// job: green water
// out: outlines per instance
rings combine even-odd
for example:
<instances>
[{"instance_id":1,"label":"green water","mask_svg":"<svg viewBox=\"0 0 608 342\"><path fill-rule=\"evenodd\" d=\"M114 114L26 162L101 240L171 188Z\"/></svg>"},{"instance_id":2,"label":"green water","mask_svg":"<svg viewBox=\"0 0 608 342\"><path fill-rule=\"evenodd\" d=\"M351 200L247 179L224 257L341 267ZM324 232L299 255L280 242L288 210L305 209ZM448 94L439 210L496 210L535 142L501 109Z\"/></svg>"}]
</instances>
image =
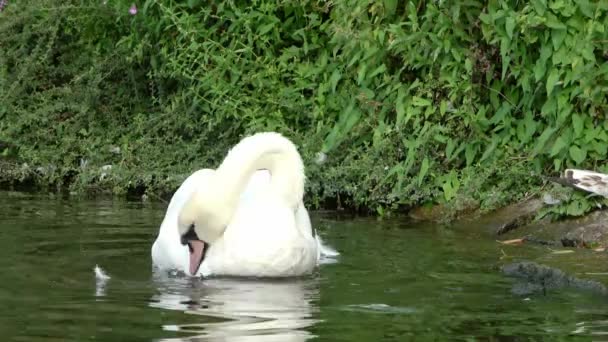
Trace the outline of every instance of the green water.
<instances>
[{"instance_id":1,"label":"green water","mask_svg":"<svg viewBox=\"0 0 608 342\"><path fill-rule=\"evenodd\" d=\"M511 293L514 281L499 272L501 249L497 243L470 227L446 227L369 219L340 220L328 215L313 215L313 222L327 242L341 252L338 262L322 265L318 273L311 277L278 281L227 279L190 280L152 273L149 251L164 213L164 205L105 201L50 199L0 191L0 268L2 272L0 291L0 335L4 341L302 341L315 338L324 341L395 341L460 340L464 341L567 340L608 340L608 300L583 291L561 290L525 296ZM113 278L104 284L96 281L92 270L97 263Z\"/></svg>"}]
</instances>

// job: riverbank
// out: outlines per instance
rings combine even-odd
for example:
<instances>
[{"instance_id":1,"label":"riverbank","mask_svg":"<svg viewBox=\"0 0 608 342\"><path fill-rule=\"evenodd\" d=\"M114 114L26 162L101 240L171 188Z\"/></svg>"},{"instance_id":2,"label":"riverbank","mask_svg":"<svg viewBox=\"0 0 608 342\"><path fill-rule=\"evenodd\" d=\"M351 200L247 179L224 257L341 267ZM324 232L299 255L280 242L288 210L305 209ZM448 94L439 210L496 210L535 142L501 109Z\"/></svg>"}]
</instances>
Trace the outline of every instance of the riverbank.
<instances>
[{"instance_id":1,"label":"riverbank","mask_svg":"<svg viewBox=\"0 0 608 342\"><path fill-rule=\"evenodd\" d=\"M608 77L605 71L608 8L599 2L557 7L520 2L500 5L483 1L428 2L362 1L319 5L318 1L288 2L263 1L259 7L248 3L208 5L198 1L168 3L148 2L146 6L132 6L132 1L80 2L26 0L8 3L0 12L0 62L0 125L0 182L78 194L111 195L135 198L167 198L190 173L201 168L217 166L228 150L244 136L261 131L278 131L293 140L303 155L308 175L306 204L312 209L340 209L381 216L407 212L413 208L441 206L443 219L450 221L470 212L483 213L542 194L545 176L557 176L565 167L590 168L605 164L608 147L608 102L604 90ZM587 205L566 214L583 214L591 208Z\"/></svg>"}]
</instances>

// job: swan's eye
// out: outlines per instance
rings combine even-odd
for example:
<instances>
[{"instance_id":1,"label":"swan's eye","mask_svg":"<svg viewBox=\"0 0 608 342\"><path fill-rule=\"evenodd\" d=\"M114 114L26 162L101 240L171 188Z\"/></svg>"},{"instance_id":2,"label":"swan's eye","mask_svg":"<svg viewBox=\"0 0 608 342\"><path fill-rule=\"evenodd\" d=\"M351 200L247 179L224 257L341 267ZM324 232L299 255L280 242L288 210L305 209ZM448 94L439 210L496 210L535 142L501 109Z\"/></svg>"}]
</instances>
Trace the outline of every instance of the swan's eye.
<instances>
[{"instance_id":1,"label":"swan's eye","mask_svg":"<svg viewBox=\"0 0 608 342\"><path fill-rule=\"evenodd\" d=\"M181 237L180 241L182 245L184 245L188 244L189 241L194 240L200 240L195 231L195 226L196 225L192 224L188 227L188 229Z\"/></svg>"}]
</instances>

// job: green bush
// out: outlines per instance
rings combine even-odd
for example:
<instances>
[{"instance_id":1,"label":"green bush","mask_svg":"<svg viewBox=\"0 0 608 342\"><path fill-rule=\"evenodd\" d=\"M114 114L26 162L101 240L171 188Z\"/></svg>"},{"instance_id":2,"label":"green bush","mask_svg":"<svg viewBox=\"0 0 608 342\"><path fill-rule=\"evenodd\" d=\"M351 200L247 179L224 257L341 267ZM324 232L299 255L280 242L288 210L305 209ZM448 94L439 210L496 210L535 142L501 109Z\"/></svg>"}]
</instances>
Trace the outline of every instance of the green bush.
<instances>
[{"instance_id":1,"label":"green bush","mask_svg":"<svg viewBox=\"0 0 608 342\"><path fill-rule=\"evenodd\" d=\"M67 184L75 191L88 188L169 193L194 169L217 166L227 149L244 135L261 130L277 130L292 138L300 147L308 168L308 202L317 207L344 207L384 213L386 209L406 208L425 203L444 203L460 209L465 203L490 209L529 195L542 184L541 174L553 174L570 166L600 169L606 159L608 142L606 115L608 78L608 4L600 1L549 0L519 1L422 1L201 1L149 0L138 4L138 14L129 14L130 1L24 0L9 4L0 16L0 139L13 147L4 159L24 172L1 172L3 178L29 177L41 184ZM321 153L327 156L326 163L314 163Z\"/></svg>"}]
</instances>

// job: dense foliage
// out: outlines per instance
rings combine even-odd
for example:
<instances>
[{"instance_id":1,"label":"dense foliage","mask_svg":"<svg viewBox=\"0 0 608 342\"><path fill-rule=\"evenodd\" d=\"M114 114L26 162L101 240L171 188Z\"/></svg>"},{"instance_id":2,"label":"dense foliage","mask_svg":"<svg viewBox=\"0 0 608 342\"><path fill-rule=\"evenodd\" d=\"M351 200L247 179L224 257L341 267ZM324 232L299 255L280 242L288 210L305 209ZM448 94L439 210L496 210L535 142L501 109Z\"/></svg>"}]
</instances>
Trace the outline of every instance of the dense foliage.
<instances>
[{"instance_id":1,"label":"dense foliage","mask_svg":"<svg viewBox=\"0 0 608 342\"><path fill-rule=\"evenodd\" d=\"M379 211L428 203L448 203L457 210L473 207L491 208L528 196L544 183L540 175L557 175L563 168L575 166L607 171L608 125L606 120L608 81L608 1L548 0L517 1L441 0L242 1L162 0L132 1L22 0L10 3L0 14L0 146L4 151L0 177L5 180L28 179L41 184L67 185L74 191L90 188L169 194L192 170L217 165L228 148L246 134L269 129L285 133L301 147L309 176L307 202L321 207L338 206Z\"/></svg>"}]
</instances>

